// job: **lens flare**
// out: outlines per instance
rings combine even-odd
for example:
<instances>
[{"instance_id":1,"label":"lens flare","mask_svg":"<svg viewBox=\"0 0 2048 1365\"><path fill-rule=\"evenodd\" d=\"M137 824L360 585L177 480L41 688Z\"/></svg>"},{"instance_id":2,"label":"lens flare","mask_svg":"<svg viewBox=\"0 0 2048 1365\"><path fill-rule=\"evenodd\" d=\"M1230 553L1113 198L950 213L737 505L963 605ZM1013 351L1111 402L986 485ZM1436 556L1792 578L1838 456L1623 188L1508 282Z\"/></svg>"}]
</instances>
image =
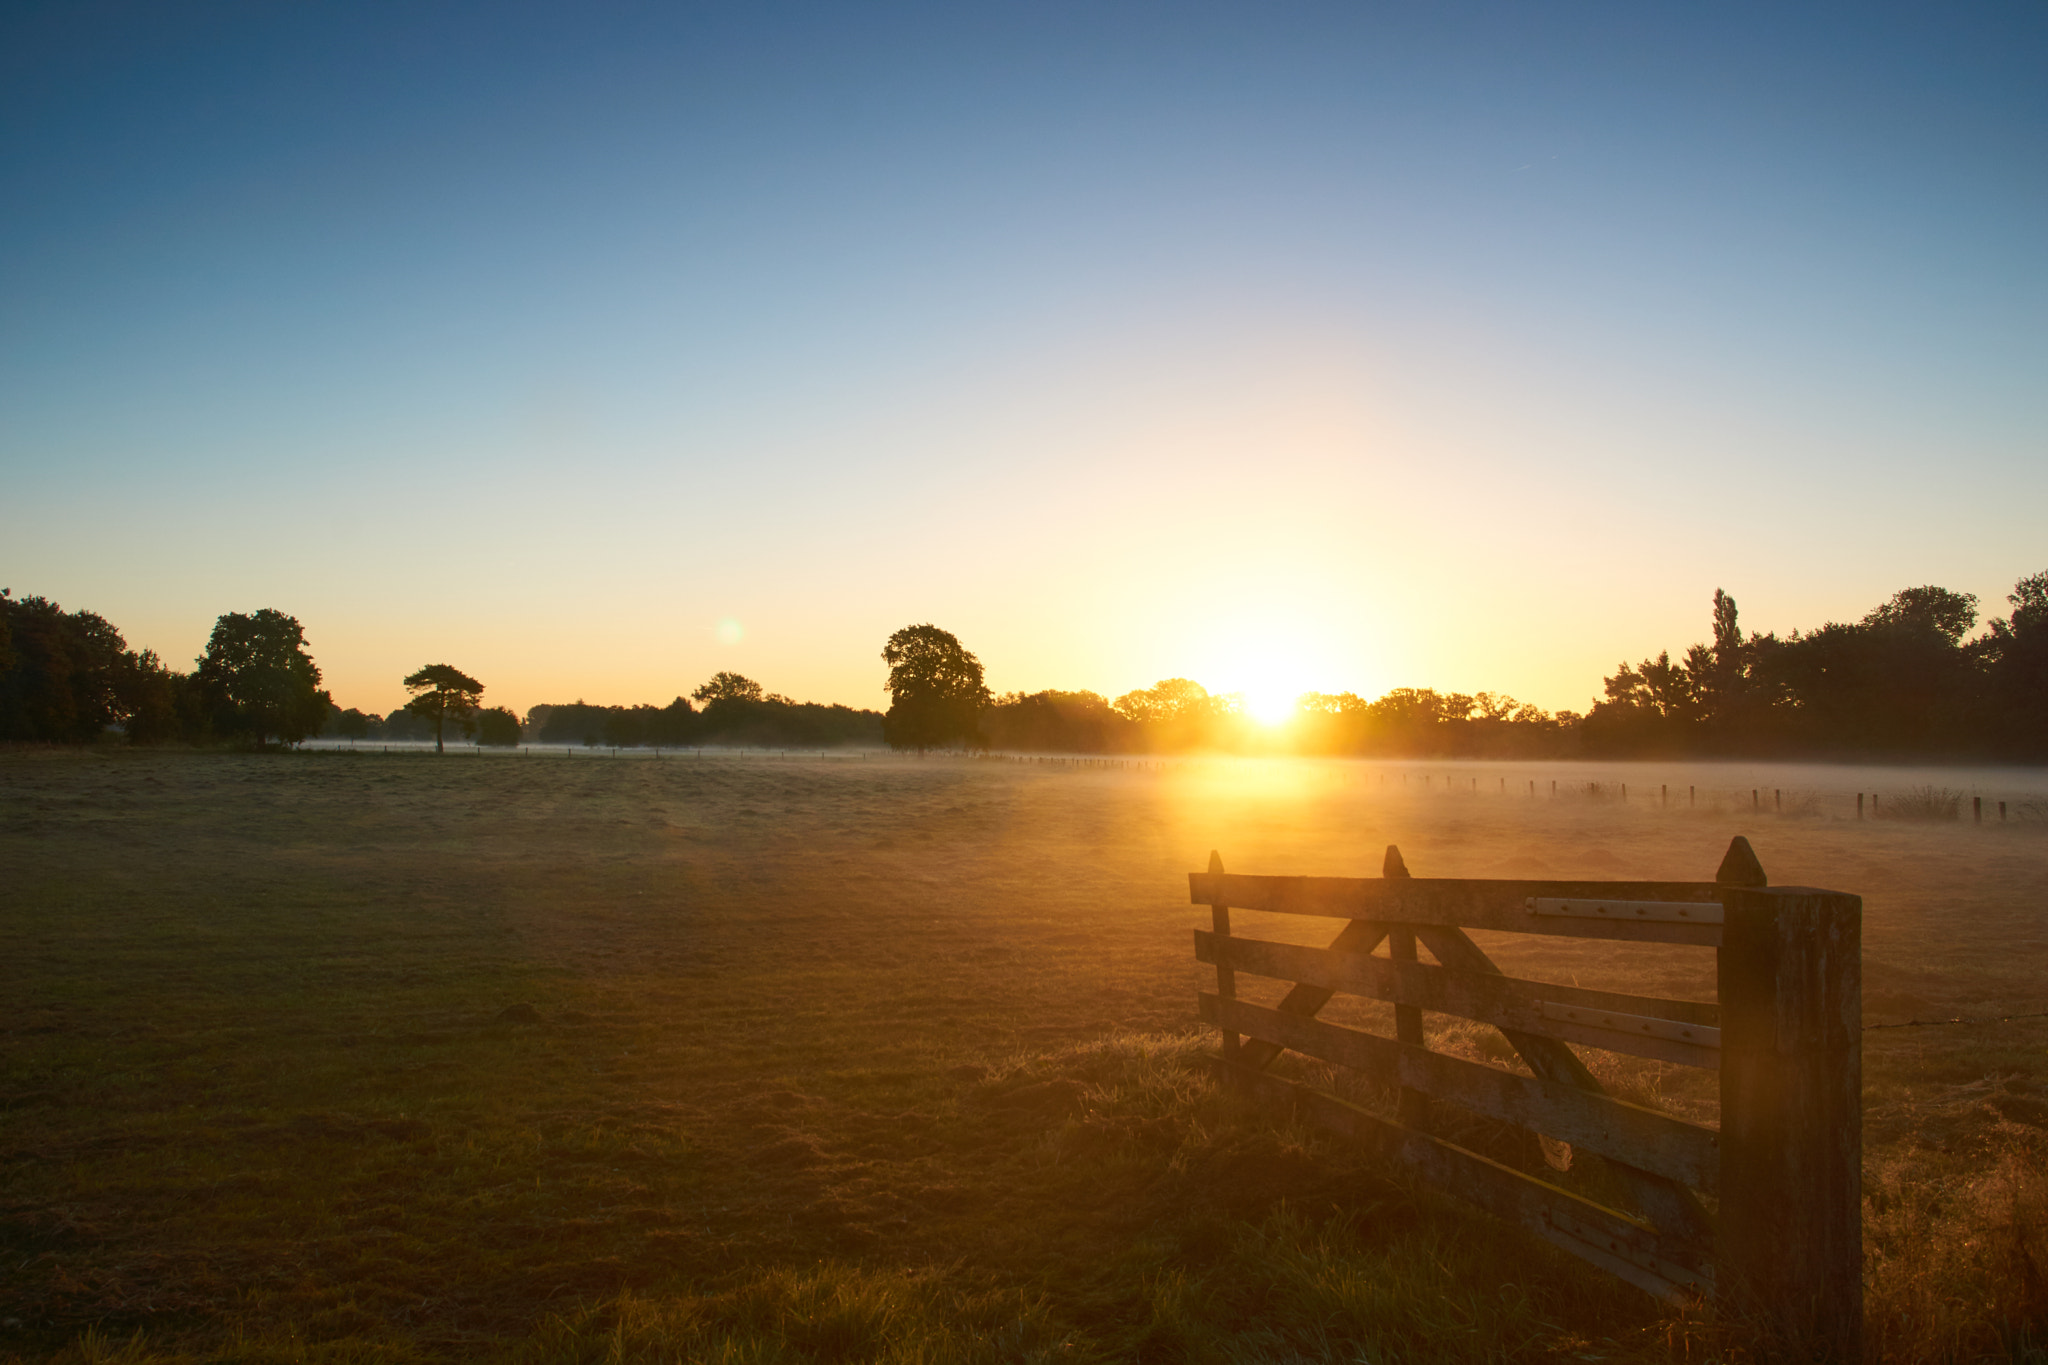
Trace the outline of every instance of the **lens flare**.
<instances>
[{"instance_id":1,"label":"lens flare","mask_svg":"<svg viewBox=\"0 0 2048 1365\"><path fill-rule=\"evenodd\" d=\"M730 646L740 643L744 636L743 626L735 619L727 618L719 621L715 628L715 636L721 644Z\"/></svg>"}]
</instances>

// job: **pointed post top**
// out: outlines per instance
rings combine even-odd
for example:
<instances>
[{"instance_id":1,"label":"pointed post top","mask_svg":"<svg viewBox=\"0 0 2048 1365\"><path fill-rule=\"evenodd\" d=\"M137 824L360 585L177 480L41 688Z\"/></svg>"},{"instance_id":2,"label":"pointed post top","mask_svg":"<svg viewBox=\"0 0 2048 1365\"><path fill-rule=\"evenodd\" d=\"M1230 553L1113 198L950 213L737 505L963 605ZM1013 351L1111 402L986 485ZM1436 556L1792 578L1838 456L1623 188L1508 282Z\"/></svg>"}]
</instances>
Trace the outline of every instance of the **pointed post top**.
<instances>
[{"instance_id":1,"label":"pointed post top","mask_svg":"<svg viewBox=\"0 0 2048 1365\"><path fill-rule=\"evenodd\" d=\"M1722 885L1745 887L1764 887L1768 885L1768 879L1747 838L1739 835L1733 838L1716 874L1715 881Z\"/></svg>"},{"instance_id":2,"label":"pointed post top","mask_svg":"<svg viewBox=\"0 0 2048 1365\"><path fill-rule=\"evenodd\" d=\"M1224 870L1219 851L1211 850L1207 871L1211 874L1221 874Z\"/></svg>"},{"instance_id":3,"label":"pointed post top","mask_svg":"<svg viewBox=\"0 0 2048 1365\"><path fill-rule=\"evenodd\" d=\"M1410 874L1397 846L1389 844L1383 862L1382 876L1386 878L1409 878Z\"/></svg>"}]
</instances>

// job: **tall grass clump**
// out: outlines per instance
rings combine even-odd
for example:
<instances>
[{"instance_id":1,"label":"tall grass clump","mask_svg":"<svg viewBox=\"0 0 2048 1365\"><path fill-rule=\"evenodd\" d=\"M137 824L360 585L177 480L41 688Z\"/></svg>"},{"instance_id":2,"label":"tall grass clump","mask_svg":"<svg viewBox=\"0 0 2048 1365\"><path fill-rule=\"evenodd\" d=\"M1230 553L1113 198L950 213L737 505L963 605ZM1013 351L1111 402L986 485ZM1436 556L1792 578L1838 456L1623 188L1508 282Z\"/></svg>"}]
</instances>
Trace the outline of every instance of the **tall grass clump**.
<instances>
[{"instance_id":1,"label":"tall grass clump","mask_svg":"<svg viewBox=\"0 0 2048 1365\"><path fill-rule=\"evenodd\" d=\"M1921 822L1951 822L1959 820L1964 793L1950 788L1925 785L1886 799L1878 812L1879 818Z\"/></svg>"},{"instance_id":2,"label":"tall grass clump","mask_svg":"<svg viewBox=\"0 0 2048 1365\"><path fill-rule=\"evenodd\" d=\"M2043 1143L2015 1141L2004 1147L1988 1168L1932 1180L1899 1158L1871 1171L1865 1212L1866 1354L1873 1361L2006 1361L2048 1365L2048 1174L2042 1170Z\"/></svg>"}]
</instances>

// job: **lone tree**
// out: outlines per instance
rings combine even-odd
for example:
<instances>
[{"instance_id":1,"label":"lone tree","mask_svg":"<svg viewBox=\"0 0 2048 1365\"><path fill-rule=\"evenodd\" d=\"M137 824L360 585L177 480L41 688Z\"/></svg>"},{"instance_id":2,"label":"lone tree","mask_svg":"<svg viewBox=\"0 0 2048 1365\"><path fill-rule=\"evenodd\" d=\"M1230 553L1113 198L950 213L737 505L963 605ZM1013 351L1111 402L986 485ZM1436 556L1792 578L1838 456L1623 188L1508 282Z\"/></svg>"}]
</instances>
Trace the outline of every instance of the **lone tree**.
<instances>
[{"instance_id":1,"label":"lone tree","mask_svg":"<svg viewBox=\"0 0 2048 1365\"><path fill-rule=\"evenodd\" d=\"M271 608L250 614L230 613L218 617L204 656L197 661L196 676L201 688L221 711L225 728L250 733L259 751L269 735L290 746L319 731L332 705L330 695L318 687L322 675L306 651L303 630L297 619Z\"/></svg>"},{"instance_id":2,"label":"lone tree","mask_svg":"<svg viewBox=\"0 0 2048 1365\"><path fill-rule=\"evenodd\" d=\"M413 695L403 709L433 724L437 754L444 752L444 731L446 722L452 719L468 734L474 727L473 715L477 711L484 685L450 665L436 664L423 667L404 679L403 684Z\"/></svg>"},{"instance_id":3,"label":"lone tree","mask_svg":"<svg viewBox=\"0 0 2048 1365\"><path fill-rule=\"evenodd\" d=\"M893 698L884 719L884 735L891 747L925 749L957 742L971 746L980 744L979 713L992 702L981 663L949 632L928 623L903 628L889 637L881 657L891 668L885 688Z\"/></svg>"}]
</instances>

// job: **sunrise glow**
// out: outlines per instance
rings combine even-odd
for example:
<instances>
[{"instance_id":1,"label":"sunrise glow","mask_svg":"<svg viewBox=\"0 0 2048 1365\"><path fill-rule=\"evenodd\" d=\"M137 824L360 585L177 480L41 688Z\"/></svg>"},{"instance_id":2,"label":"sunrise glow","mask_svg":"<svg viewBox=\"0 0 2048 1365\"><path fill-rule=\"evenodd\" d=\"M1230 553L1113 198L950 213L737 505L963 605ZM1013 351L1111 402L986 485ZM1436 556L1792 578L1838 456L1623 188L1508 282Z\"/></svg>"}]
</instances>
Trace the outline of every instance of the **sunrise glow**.
<instances>
[{"instance_id":1,"label":"sunrise glow","mask_svg":"<svg viewBox=\"0 0 2048 1365\"><path fill-rule=\"evenodd\" d=\"M1243 712L1259 723L1270 727L1284 725L1297 715L1300 689L1271 685L1245 691L1243 695Z\"/></svg>"}]
</instances>

